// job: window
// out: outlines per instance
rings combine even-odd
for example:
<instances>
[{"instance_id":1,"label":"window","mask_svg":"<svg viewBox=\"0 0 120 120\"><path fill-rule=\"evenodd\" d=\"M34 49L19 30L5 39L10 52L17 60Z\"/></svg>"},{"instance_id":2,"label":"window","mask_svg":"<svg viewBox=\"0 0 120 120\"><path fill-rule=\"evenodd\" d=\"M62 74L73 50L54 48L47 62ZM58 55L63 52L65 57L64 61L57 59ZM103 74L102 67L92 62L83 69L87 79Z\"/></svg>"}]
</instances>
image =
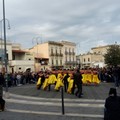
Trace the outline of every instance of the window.
<instances>
[{"instance_id":1,"label":"window","mask_svg":"<svg viewBox=\"0 0 120 120\"><path fill-rule=\"evenodd\" d=\"M61 53L61 47L60 49L60 55Z\"/></svg>"},{"instance_id":2,"label":"window","mask_svg":"<svg viewBox=\"0 0 120 120\"><path fill-rule=\"evenodd\" d=\"M74 48L72 48L72 52L74 52Z\"/></svg>"},{"instance_id":3,"label":"window","mask_svg":"<svg viewBox=\"0 0 120 120\"><path fill-rule=\"evenodd\" d=\"M51 48L51 54L53 54L53 48Z\"/></svg>"},{"instance_id":4,"label":"window","mask_svg":"<svg viewBox=\"0 0 120 120\"><path fill-rule=\"evenodd\" d=\"M66 59L66 63L67 61L67 55L65 59Z\"/></svg>"},{"instance_id":5,"label":"window","mask_svg":"<svg viewBox=\"0 0 120 120\"><path fill-rule=\"evenodd\" d=\"M65 47L65 52L67 52L67 47Z\"/></svg>"},{"instance_id":6,"label":"window","mask_svg":"<svg viewBox=\"0 0 120 120\"><path fill-rule=\"evenodd\" d=\"M54 62L52 58L52 65L54 65Z\"/></svg>"},{"instance_id":7,"label":"window","mask_svg":"<svg viewBox=\"0 0 120 120\"><path fill-rule=\"evenodd\" d=\"M74 58L73 56L73 60L74 62Z\"/></svg>"},{"instance_id":8,"label":"window","mask_svg":"<svg viewBox=\"0 0 120 120\"><path fill-rule=\"evenodd\" d=\"M71 48L69 48L69 52L71 52Z\"/></svg>"},{"instance_id":9,"label":"window","mask_svg":"<svg viewBox=\"0 0 120 120\"><path fill-rule=\"evenodd\" d=\"M71 55L69 58L69 61L71 61Z\"/></svg>"},{"instance_id":10,"label":"window","mask_svg":"<svg viewBox=\"0 0 120 120\"><path fill-rule=\"evenodd\" d=\"M90 58L88 58L88 62L90 62Z\"/></svg>"},{"instance_id":11,"label":"window","mask_svg":"<svg viewBox=\"0 0 120 120\"><path fill-rule=\"evenodd\" d=\"M56 55L58 52L57 51L57 47L56 50Z\"/></svg>"},{"instance_id":12,"label":"window","mask_svg":"<svg viewBox=\"0 0 120 120\"><path fill-rule=\"evenodd\" d=\"M85 59L84 57L84 61L85 63Z\"/></svg>"},{"instance_id":13,"label":"window","mask_svg":"<svg viewBox=\"0 0 120 120\"><path fill-rule=\"evenodd\" d=\"M58 60L56 60L56 65L58 65Z\"/></svg>"},{"instance_id":14,"label":"window","mask_svg":"<svg viewBox=\"0 0 120 120\"><path fill-rule=\"evenodd\" d=\"M62 60L60 60L60 65L62 65Z\"/></svg>"},{"instance_id":15,"label":"window","mask_svg":"<svg viewBox=\"0 0 120 120\"><path fill-rule=\"evenodd\" d=\"M13 54L13 60L15 60L15 54Z\"/></svg>"}]
</instances>

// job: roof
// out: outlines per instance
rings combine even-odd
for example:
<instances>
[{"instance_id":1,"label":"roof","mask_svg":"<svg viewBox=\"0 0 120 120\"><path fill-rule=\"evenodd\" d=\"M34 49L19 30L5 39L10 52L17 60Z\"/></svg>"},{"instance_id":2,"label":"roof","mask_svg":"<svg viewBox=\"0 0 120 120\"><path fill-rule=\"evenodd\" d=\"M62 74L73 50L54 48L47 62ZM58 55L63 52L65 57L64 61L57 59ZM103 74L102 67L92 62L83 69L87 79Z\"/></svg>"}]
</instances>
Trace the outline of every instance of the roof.
<instances>
[{"instance_id":1,"label":"roof","mask_svg":"<svg viewBox=\"0 0 120 120\"><path fill-rule=\"evenodd\" d=\"M38 55L38 57L35 56L36 59L47 60L50 58L46 58L40 57Z\"/></svg>"},{"instance_id":2,"label":"roof","mask_svg":"<svg viewBox=\"0 0 120 120\"><path fill-rule=\"evenodd\" d=\"M20 50L12 50L12 52L21 53L26 53L28 51Z\"/></svg>"}]
</instances>

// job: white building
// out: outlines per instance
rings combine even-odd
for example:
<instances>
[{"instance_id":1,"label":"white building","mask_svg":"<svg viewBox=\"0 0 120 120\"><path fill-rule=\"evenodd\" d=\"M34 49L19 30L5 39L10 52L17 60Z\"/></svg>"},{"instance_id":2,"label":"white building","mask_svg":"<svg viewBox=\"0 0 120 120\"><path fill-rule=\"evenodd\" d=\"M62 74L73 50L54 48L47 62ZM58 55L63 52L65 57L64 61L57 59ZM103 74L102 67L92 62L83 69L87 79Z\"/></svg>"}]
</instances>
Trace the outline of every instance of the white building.
<instances>
[{"instance_id":1,"label":"white building","mask_svg":"<svg viewBox=\"0 0 120 120\"><path fill-rule=\"evenodd\" d=\"M21 45L19 44L12 43L7 41L6 43L7 59L7 66L8 72L15 72L22 71L24 72L27 68L31 68L32 71L34 71L34 60L33 56L29 51L23 50L21 49ZM0 70L3 72L5 72L5 68L4 55L4 42L5 41L1 40L0 45Z\"/></svg>"}]
</instances>

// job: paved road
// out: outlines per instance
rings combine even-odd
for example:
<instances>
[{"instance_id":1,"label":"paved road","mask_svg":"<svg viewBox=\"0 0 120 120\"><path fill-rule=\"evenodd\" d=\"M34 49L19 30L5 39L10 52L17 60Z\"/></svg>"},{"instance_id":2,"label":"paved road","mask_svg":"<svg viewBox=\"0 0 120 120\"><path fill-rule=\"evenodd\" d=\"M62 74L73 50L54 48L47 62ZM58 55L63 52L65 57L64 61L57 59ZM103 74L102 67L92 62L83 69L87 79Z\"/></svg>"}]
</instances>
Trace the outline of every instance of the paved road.
<instances>
[{"instance_id":1,"label":"paved road","mask_svg":"<svg viewBox=\"0 0 120 120\"><path fill-rule=\"evenodd\" d=\"M102 83L98 86L83 86L83 91L84 95L83 98L77 98L76 96L65 93L64 94L64 104L65 108L64 110L65 114L63 116L62 111L61 92L62 91L56 92L52 87L51 91L49 91L37 90L35 84L29 85L25 85L18 87L13 87L9 88L9 93L10 97L9 99L5 99L6 101L6 111L4 112L0 112L0 120L29 120L27 119L32 120L46 120L50 119L55 120L74 120L72 119L77 120L103 120L103 112L105 99L108 95L109 88L114 86L114 84L112 83ZM119 96L120 94L120 88L117 89Z\"/></svg>"}]
</instances>

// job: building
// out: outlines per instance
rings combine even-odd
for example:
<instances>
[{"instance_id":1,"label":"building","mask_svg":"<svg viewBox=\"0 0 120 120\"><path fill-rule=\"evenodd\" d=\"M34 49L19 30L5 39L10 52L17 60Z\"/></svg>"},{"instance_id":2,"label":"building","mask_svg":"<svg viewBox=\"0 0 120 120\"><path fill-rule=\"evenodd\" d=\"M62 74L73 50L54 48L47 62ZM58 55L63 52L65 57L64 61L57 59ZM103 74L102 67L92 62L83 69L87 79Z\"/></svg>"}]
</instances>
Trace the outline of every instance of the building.
<instances>
[{"instance_id":1,"label":"building","mask_svg":"<svg viewBox=\"0 0 120 120\"><path fill-rule=\"evenodd\" d=\"M28 68L32 71L34 71L34 59L33 54L26 50L21 49L21 48L20 44L12 44L12 59L9 59L9 64L10 72L16 72L20 71L21 72L25 72Z\"/></svg>"},{"instance_id":2,"label":"building","mask_svg":"<svg viewBox=\"0 0 120 120\"><path fill-rule=\"evenodd\" d=\"M30 68L33 72L34 70L34 59L32 54L28 51L22 49L20 44L10 43L12 42L7 41L6 44L7 60L7 66L8 72L14 72L23 71L23 72L28 68ZM5 72L4 51L4 40L0 40L0 70L1 72Z\"/></svg>"},{"instance_id":3,"label":"building","mask_svg":"<svg viewBox=\"0 0 120 120\"><path fill-rule=\"evenodd\" d=\"M104 64L103 55L99 54L89 53L81 55L80 56L80 62L81 68L85 68L94 67L103 67Z\"/></svg>"},{"instance_id":4,"label":"building","mask_svg":"<svg viewBox=\"0 0 120 120\"><path fill-rule=\"evenodd\" d=\"M62 50L63 54L63 64L64 68L70 69L76 67L76 44L72 42L66 41L61 41L61 42L63 46L63 52Z\"/></svg>"},{"instance_id":5,"label":"building","mask_svg":"<svg viewBox=\"0 0 120 120\"><path fill-rule=\"evenodd\" d=\"M104 46L100 46L91 48L91 52L88 52L88 53L77 56L77 59L80 59L80 64L82 68L95 67L104 67L105 65L104 59L104 55L107 51L107 50L110 46L111 45L108 45Z\"/></svg>"},{"instance_id":6,"label":"building","mask_svg":"<svg viewBox=\"0 0 120 120\"><path fill-rule=\"evenodd\" d=\"M43 43L35 45L35 46L29 49L30 52L34 54L35 62L36 66L35 64L35 70L37 71L43 69L41 70L50 69L56 69L71 68L75 66L76 65L75 48L76 47L74 43L65 41L57 42L53 41L49 41L44 43Z\"/></svg>"},{"instance_id":7,"label":"building","mask_svg":"<svg viewBox=\"0 0 120 120\"><path fill-rule=\"evenodd\" d=\"M4 40L0 39L0 71L5 72L5 63L4 50ZM7 41L6 46L6 54L7 60L13 59L12 58L12 44L11 43ZM9 69L9 65L7 67L8 71ZM9 64L9 60L8 63Z\"/></svg>"},{"instance_id":8,"label":"building","mask_svg":"<svg viewBox=\"0 0 120 120\"><path fill-rule=\"evenodd\" d=\"M74 68L76 65L76 47L75 43L74 43L67 41L56 42L54 41L50 41L39 44L36 45L31 48L27 49L26 50L21 48L21 45L16 43L12 43L7 41L6 45L7 57L7 67L9 72L16 72L20 71L22 72L26 71L26 69L30 68L31 70L37 72L41 70L52 69L66 69ZM1 40L0 45L0 69L5 72L4 52L4 42L5 41Z\"/></svg>"}]
</instances>

